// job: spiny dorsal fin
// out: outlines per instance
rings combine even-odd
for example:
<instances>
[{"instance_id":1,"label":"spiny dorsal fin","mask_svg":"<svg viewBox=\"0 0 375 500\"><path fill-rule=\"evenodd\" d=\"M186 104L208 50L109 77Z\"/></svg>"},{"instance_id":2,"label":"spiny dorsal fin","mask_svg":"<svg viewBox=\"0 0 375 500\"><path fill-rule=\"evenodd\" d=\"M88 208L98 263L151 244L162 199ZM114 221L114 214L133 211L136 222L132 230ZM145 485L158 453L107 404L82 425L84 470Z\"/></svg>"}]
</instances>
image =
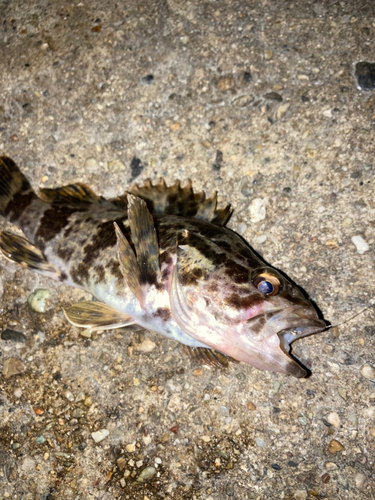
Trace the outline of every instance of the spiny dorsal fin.
<instances>
[{"instance_id":1,"label":"spiny dorsal fin","mask_svg":"<svg viewBox=\"0 0 375 500\"><path fill-rule=\"evenodd\" d=\"M61 280L61 273L52 265L48 262L42 252L26 239L10 232L5 231L0 234L0 249L2 253L7 259L17 263L26 268L32 269L37 271L44 275L56 280Z\"/></svg>"},{"instance_id":2,"label":"spiny dorsal fin","mask_svg":"<svg viewBox=\"0 0 375 500\"><path fill-rule=\"evenodd\" d=\"M76 326L87 328L91 330L101 330L118 328L127 326L135 323L132 318L117 311L102 302L95 302L83 301L63 310L69 322Z\"/></svg>"},{"instance_id":3,"label":"spiny dorsal fin","mask_svg":"<svg viewBox=\"0 0 375 500\"><path fill-rule=\"evenodd\" d=\"M189 180L187 185L182 188L180 180L168 187L163 179L157 184L153 185L148 178L142 186L136 185L128 191L129 193L144 200L151 214L156 214L163 213L182 216L187 216L205 220L220 226L224 226L229 219L232 212L229 205L222 209L217 209L217 193L207 199L204 191L198 193L194 193L191 180ZM123 207L127 207L127 194L111 201Z\"/></svg>"},{"instance_id":4,"label":"spiny dorsal fin","mask_svg":"<svg viewBox=\"0 0 375 500\"><path fill-rule=\"evenodd\" d=\"M99 202L103 199L94 193L90 188L83 184L78 183L52 189L48 188L44 188L40 190L41 198L53 205L75 205L85 203L95 203Z\"/></svg>"}]
</instances>

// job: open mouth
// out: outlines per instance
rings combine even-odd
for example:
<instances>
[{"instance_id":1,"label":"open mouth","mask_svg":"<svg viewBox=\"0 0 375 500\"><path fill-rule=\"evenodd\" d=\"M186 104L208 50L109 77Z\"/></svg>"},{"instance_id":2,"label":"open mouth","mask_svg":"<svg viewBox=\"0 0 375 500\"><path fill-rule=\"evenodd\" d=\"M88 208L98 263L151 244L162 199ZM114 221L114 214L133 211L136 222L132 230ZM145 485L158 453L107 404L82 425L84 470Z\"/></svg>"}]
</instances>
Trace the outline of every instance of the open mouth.
<instances>
[{"instance_id":1,"label":"open mouth","mask_svg":"<svg viewBox=\"0 0 375 500\"><path fill-rule=\"evenodd\" d=\"M278 336L280 340L280 347L285 354L294 362L290 366L293 375L299 378L304 378L310 374L303 361L298 358L292 351L291 344L296 340L323 331L326 327L324 320L305 318L302 322L300 317L299 320L299 324L294 328L289 328L278 333Z\"/></svg>"}]
</instances>

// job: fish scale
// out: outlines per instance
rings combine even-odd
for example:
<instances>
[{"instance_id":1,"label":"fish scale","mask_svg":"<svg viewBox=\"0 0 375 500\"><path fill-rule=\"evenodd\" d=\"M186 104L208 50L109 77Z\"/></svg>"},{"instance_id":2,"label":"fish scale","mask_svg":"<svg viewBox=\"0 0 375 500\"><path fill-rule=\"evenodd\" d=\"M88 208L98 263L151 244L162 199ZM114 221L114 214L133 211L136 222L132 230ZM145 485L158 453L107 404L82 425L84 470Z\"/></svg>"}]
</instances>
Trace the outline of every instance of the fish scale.
<instances>
[{"instance_id":1,"label":"fish scale","mask_svg":"<svg viewBox=\"0 0 375 500\"><path fill-rule=\"evenodd\" d=\"M178 182L168 187L164 180L154 186L149 180L142 186L136 185L119 197L107 201L82 184L74 184L55 189L43 189L38 197L13 161L4 156L0 161L0 214L24 231L26 239L5 231L0 236L0 249L5 257L52 278L86 290L96 298L96 302L81 302L65 310L65 315L72 324L85 328L104 329L138 325L185 344L188 355L212 365L226 366L228 359L244 362L258 368L303 377L309 372L291 354L291 343L296 339L322 331L326 327L309 300L278 271L265 264L241 237L225 226L232 212L230 204L218 210L216 194L207 199L204 192L194 193L190 182L184 187Z\"/></svg>"}]
</instances>

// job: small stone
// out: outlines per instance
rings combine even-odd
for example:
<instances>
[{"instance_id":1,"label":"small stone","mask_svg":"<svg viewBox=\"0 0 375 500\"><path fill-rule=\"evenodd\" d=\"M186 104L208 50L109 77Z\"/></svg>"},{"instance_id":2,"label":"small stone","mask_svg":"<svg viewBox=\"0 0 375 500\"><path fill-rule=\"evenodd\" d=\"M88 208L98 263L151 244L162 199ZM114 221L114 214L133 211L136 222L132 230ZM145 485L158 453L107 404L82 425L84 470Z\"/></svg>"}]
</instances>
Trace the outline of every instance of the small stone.
<instances>
[{"instance_id":1,"label":"small stone","mask_svg":"<svg viewBox=\"0 0 375 500\"><path fill-rule=\"evenodd\" d=\"M124 457L119 457L121 458L117 459L117 466L119 467L120 471L126 470L125 469L126 465L126 461Z\"/></svg>"},{"instance_id":2,"label":"small stone","mask_svg":"<svg viewBox=\"0 0 375 500\"><path fill-rule=\"evenodd\" d=\"M85 160L84 167L85 171L92 172L97 172L99 169L99 165L98 161L94 158L90 157L92 158L88 158Z\"/></svg>"},{"instance_id":3,"label":"small stone","mask_svg":"<svg viewBox=\"0 0 375 500\"><path fill-rule=\"evenodd\" d=\"M330 424L336 428L339 428L340 424L340 419L337 413L333 412L328 415L327 420Z\"/></svg>"},{"instance_id":4,"label":"small stone","mask_svg":"<svg viewBox=\"0 0 375 500\"><path fill-rule=\"evenodd\" d=\"M355 66L355 75L359 89L366 91L369 91L375 89L375 63L371 63L364 61L360 61Z\"/></svg>"},{"instance_id":5,"label":"small stone","mask_svg":"<svg viewBox=\"0 0 375 500\"><path fill-rule=\"evenodd\" d=\"M361 490L362 489L363 489L366 483L367 479L367 478L364 474L360 473L357 473L355 477L355 480L356 488Z\"/></svg>"},{"instance_id":6,"label":"small stone","mask_svg":"<svg viewBox=\"0 0 375 500\"><path fill-rule=\"evenodd\" d=\"M126 168L125 164L120 160L118 159L113 160L108 162L108 170L112 173L121 172L119 171L124 171Z\"/></svg>"},{"instance_id":7,"label":"small stone","mask_svg":"<svg viewBox=\"0 0 375 500\"><path fill-rule=\"evenodd\" d=\"M81 401L85 400L85 394L83 392L79 392L76 397L75 400L76 403Z\"/></svg>"},{"instance_id":8,"label":"small stone","mask_svg":"<svg viewBox=\"0 0 375 500\"><path fill-rule=\"evenodd\" d=\"M229 410L228 408L224 406L220 406L219 409L219 411L221 415L226 417L229 416Z\"/></svg>"},{"instance_id":9,"label":"small stone","mask_svg":"<svg viewBox=\"0 0 375 500\"><path fill-rule=\"evenodd\" d=\"M336 464L332 462L327 462L325 465L325 467L328 471L332 471L337 469L338 468Z\"/></svg>"},{"instance_id":10,"label":"small stone","mask_svg":"<svg viewBox=\"0 0 375 500\"><path fill-rule=\"evenodd\" d=\"M148 74L150 75L147 75L141 78L141 82L145 84L149 84L148 85L154 82L154 76L152 74Z\"/></svg>"},{"instance_id":11,"label":"small stone","mask_svg":"<svg viewBox=\"0 0 375 500\"><path fill-rule=\"evenodd\" d=\"M373 382L375 381L375 367L370 364L366 363L360 368L361 375L365 378Z\"/></svg>"},{"instance_id":12,"label":"small stone","mask_svg":"<svg viewBox=\"0 0 375 500\"><path fill-rule=\"evenodd\" d=\"M251 221L255 223L264 220L266 217L266 200L261 198L256 198L252 200L252 201L249 208Z\"/></svg>"},{"instance_id":13,"label":"small stone","mask_svg":"<svg viewBox=\"0 0 375 500\"><path fill-rule=\"evenodd\" d=\"M256 407L254 403L250 402L248 402L247 405L248 409L252 411L256 409Z\"/></svg>"},{"instance_id":14,"label":"small stone","mask_svg":"<svg viewBox=\"0 0 375 500\"><path fill-rule=\"evenodd\" d=\"M50 298L50 292L45 289L38 289L31 293L28 298L27 302L29 306L32 310L36 312L43 313L47 310L50 304L48 299Z\"/></svg>"},{"instance_id":15,"label":"small stone","mask_svg":"<svg viewBox=\"0 0 375 500\"><path fill-rule=\"evenodd\" d=\"M193 370L192 374L194 375L192 376L202 376L203 374L203 370L200 368L196 368L198 369Z\"/></svg>"},{"instance_id":16,"label":"small stone","mask_svg":"<svg viewBox=\"0 0 375 500\"><path fill-rule=\"evenodd\" d=\"M305 426L307 425L307 421L306 417L302 414L301 413L298 417L298 423L299 421L300 425Z\"/></svg>"},{"instance_id":17,"label":"small stone","mask_svg":"<svg viewBox=\"0 0 375 500\"><path fill-rule=\"evenodd\" d=\"M330 480L330 475L327 473L323 474L321 477L321 481L325 484L327 484Z\"/></svg>"},{"instance_id":18,"label":"small stone","mask_svg":"<svg viewBox=\"0 0 375 500\"><path fill-rule=\"evenodd\" d=\"M222 91L227 91L234 87L234 81L232 77L233 76L225 76L218 79L218 88Z\"/></svg>"},{"instance_id":19,"label":"small stone","mask_svg":"<svg viewBox=\"0 0 375 500\"><path fill-rule=\"evenodd\" d=\"M80 330L79 334L83 337L86 338L91 338L92 336L92 331L89 329L83 329L85 330Z\"/></svg>"},{"instance_id":20,"label":"small stone","mask_svg":"<svg viewBox=\"0 0 375 500\"><path fill-rule=\"evenodd\" d=\"M347 390L345 388L339 387L337 390L338 393L340 397L346 401L347 399Z\"/></svg>"},{"instance_id":21,"label":"small stone","mask_svg":"<svg viewBox=\"0 0 375 500\"><path fill-rule=\"evenodd\" d=\"M270 60L273 56L273 52L270 50L266 50L265 53L265 58L266 60Z\"/></svg>"},{"instance_id":22,"label":"small stone","mask_svg":"<svg viewBox=\"0 0 375 500\"><path fill-rule=\"evenodd\" d=\"M185 35L184 35L180 37L180 40L183 45L189 44L188 43L190 39L189 36Z\"/></svg>"},{"instance_id":23,"label":"small stone","mask_svg":"<svg viewBox=\"0 0 375 500\"><path fill-rule=\"evenodd\" d=\"M334 439L332 439L329 444L328 447L328 451L332 454L334 454L343 450L344 448L344 447L341 443Z\"/></svg>"},{"instance_id":24,"label":"small stone","mask_svg":"<svg viewBox=\"0 0 375 500\"><path fill-rule=\"evenodd\" d=\"M144 352L146 353L151 352L155 349L156 345L156 343L149 339L145 339L140 343L135 346L135 347L137 351Z\"/></svg>"},{"instance_id":25,"label":"small stone","mask_svg":"<svg viewBox=\"0 0 375 500\"><path fill-rule=\"evenodd\" d=\"M35 439L35 443L39 445L40 444L44 444L46 441L45 437L42 435L40 436L39 436Z\"/></svg>"},{"instance_id":26,"label":"small stone","mask_svg":"<svg viewBox=\"0 0 375 500\"><path fill-rule=\"evenodd\" d=\"M71 391L67 390L65 393L65 398L69 401L73 402L74 400L74 396Z\"/></svg>"},{"instance_id":27,"label":"small stone","mask_svg":"<svg viewBox=\"0 0 375 500\"><path fill-rule=\"evenodd\" d=\"M93 401L92 397L90 396L89 396L85 398L84 403L85 406L90 407L92 405Z\"/></svg>"},{"instance_id":28,"label":"small stone","mask_svg":"<svg viewBox=\"0 0 375 500\"><path fill-rule=\"evenodd\" d=\"M278 102L282 102L283 99L281 95L276 92L268 92L270 93L266 93L264 97L269 100L277 101Z\"/></svg>"},{"instance_id":29,"label":"small stone","mask_svg":"<svg viewBox=\"0 0 375 500\"><path fill-rule=\"evenodd\" d=\"M370 431L370 435L375 438L375 427L372 427Z\"/></svg>"},{"instance_id":30,"label":"small stone","mask_svg":"<svg viewBox=\"0 0 375 500\"><path fill-rule=\"evenodd\" d=\"M8 358L4 361L2 371L4 378L8 379L12 376L20 374L24 372L25 368L21 360L20 359L11 357L12 358Z\"/></svg>"},{"instance_id":31,"label":"small stone","mask_svg":"<svg viewBox=\"0 0 375 500\"><path fill-rule=\"evenodd\" d=\"M203 441L206 443L210 442L211 439L210 436L204 435L206 436L202 436L201 440L202 438L202 442Z\"/></svg>"},{"instance_id":32,"label":"small stone","mask_svg":"<svg viewBox=\"0 0 375 500\"><path fill-rule=\"evenodd\" d=\"M150 481L155 475L157 471L156 470L154 467L150 466L142 470L138 477L136 478L137 482L145 483Z\"/></svg>"},{"instance_id":33,"label":"small stone","mask_svg":"<svg viewBox=\"0 0 375 500\"><path fill-rule=\"evenodd\" d=\"M284 116L286 112L289 108L290 107L290 103L285 103L281 105L277 108L276 115L276 119L279 120Z\"/></svg>"},{"instance_id":34,"label":"small stone","mask_svg":"<svg viewBox=\"0 0 375 500\"><path fill-rule=\"evenodd\" d=\"M336 248L338 247L338 243L333 239L328 239L325 244L327 247L332 248Z\"/></svg>"},{"instance_id":35,"label":"small stone","mask_svg":"<svg viewBox=\"0 0 375 500\"><path fill-rule=\"evenodd\" d=\"M33 409L35 414L40 416L41 415L45 414L44 413L44 409L40 407L34 407Z\"/></svg>"},{"instance_id":36,"label":"small stone","mask_svg":"<svg viewBox=\"0 0 375 500\"><path fill-rule=\"evenodd\" d=\"M12 448L15 450L20 448L21 446L21 444L19 443L13 443Z\"/></svg>"},{"instance_id":37,"label":"small stone","mask_svg":"<svg viewBox=\"0 0 375 500\"><path fill-rule=\"evenodd\" d=\"M135 443L131 443L127 445L126 446L126 451L130 453L134 452L135 450Z\"/></svg>"},{"instance_id":38,"label":"small stone","mask_svg":"<svg viewBox=\"0 0 375 500\"><path fill-rule=\"evenodd\" d=\"M255 442L257 446L262 448L266 446L265 441L261 438L257 438L256 437Z\"/></svg>"},{"instance_id":39,"label":"small stone","mask_svg":"<svg viewBox=\"0 0 375 500\"><path fill-rule=\"evenodd\" d=\"M109 431L106 429L101 429L101 430L94 432L91 435L96 444L102 441L107 437L109 436Z\"/></svg>"},{"instance_id":40,"label":"small stone","mask_svg":"<svg viewBox=\"0 0 375 500\"><path fill-rule=\"evenodd\" d=\"M25 343L26 341L26 335L25 335L21 332L9 329L5 329L1 334L1 339L4 340L9 340L18 343Z\"/></svg>"},{"instance_id":41,"label":"small stone","mask_svg":"<svg viewBox=\"0 0 375 500\"><path fill-rule=\"evenodd\" d=\"M73 410L72 415L73 418L80 418L84 415L84 411L82 409L78 408L77 408Z\"/></svg>"},{"instance_id":42,"label":"small stone","mask_svg":"<svg viewBox=\"0 0 375 500\"><path fill-rule=\"evenodd\" d=\"M293 498L296 500L306 500L307 496L307 494L306 490L297 490L294 494Z\"/></svg>"},{"instance_id":43,"label":"small stone","mask_svg":"<svg viewBox=\"0 0 375 500\"><path fill-rule=\"evenodd\" d=\"M19 388L18 388L14 391L14 395L16 398L20 398L22 395L22 390Z\"/></svg>"},{"instance_id":44,"label":"small stone","mask_svg":"<svg viewBox=\"0 0 375 500\"><path fill-rule=\"evenodd\" d=\"M233 106L240 107L244 107L254 101L254 97L248 95L244 95L237 98L232 101Z\"/></svg>"},{"instance_id":45,"label":"small stone","mask_svg":"<svg viewBox=\"0 0 375 500\"><path fill-rule=\"evenodd\" d=\"M355 236L354 235L351 239L354 244L356 247L358 253L361 254L362 254L369 250L369 246L363 238L359 235Z\"/></svg>"},{"instance_id":46,"label":"small stone","mask_svg":"<svg viewBox=\"0 0 375 500\"><path fill-rule=\"evenodd\" d=\"M246 82L250 82L252 79L251 73L246 71L245 70L243 77L244 81Z\"/></svg>"}]
</instances>

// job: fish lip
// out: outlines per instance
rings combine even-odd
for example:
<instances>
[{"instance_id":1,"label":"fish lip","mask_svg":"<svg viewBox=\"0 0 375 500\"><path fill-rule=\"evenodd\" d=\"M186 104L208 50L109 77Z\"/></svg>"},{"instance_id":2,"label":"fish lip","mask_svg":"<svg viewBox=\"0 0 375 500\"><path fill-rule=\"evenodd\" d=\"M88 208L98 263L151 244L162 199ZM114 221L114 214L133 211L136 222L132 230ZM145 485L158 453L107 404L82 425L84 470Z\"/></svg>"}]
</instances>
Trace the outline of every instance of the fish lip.
<instances>
[{"instance_id":1,"label":"fish lip","mask_svg":"<svg viewBox=\"0 0 375 500\"><path fill-rule=\"evenodd\" d=\"M302 318L299 316L295 318L289 318L286 320L292 324L292 325L278 332L279 337L286 341L289 345L298 339L321 332L327 327L325 321L317 318L313 318L309 317ZM294 328L293 323L297 324Z\"/></svg>"},{"instance_id":2,"label":"fish lip","mask_svg":"<svg viewBox=\"0 0 375 500\"><path fill-rule=\"evenodd\" d=\"M326 324L323 320L312 318L308 318L302 319L305 323L302 327L301 324L301 317L298 318L298 326L294 328L288 328L281 331L277 334L280 340L280 348L291 360L295 362L294 367L294 373L289 372L298 378L306 378L310 376L311 372L305 364L303 360L299 359L292 351L291 344L296 340L322 331L326 328ZM293 371L293 365L291 367Z\"/></svg>"}]
</instances>

